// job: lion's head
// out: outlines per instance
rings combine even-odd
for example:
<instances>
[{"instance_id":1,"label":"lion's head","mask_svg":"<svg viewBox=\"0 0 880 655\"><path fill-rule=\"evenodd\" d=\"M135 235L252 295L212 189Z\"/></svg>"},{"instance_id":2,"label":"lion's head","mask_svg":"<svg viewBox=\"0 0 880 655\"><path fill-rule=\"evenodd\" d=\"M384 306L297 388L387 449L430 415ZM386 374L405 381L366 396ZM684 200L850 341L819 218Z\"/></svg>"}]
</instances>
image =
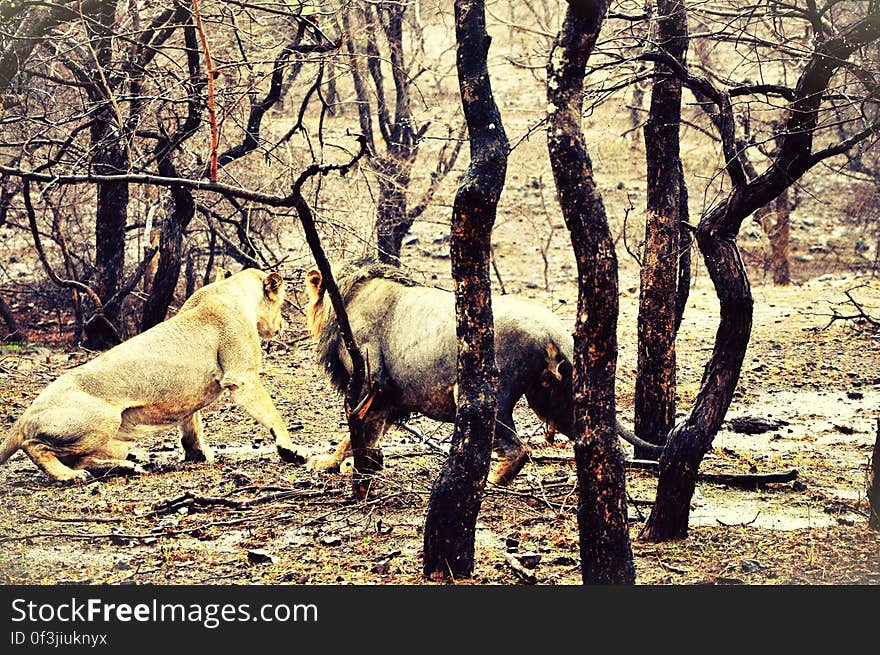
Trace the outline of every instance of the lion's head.
<instances>
[{"instance_id":1,"label":"lion's head","mask_svg":"<svg viewBox=\"0 0 880 655\"><path fill-rule=\"evenodd\" d=\"M273 272L268 274L263 280L263 294L256 311L257 327L260 338L266 340L271 340L281 333L285 327L281 311L285 296L284 279L277 273Z\"/></svg>"}]
</instances>

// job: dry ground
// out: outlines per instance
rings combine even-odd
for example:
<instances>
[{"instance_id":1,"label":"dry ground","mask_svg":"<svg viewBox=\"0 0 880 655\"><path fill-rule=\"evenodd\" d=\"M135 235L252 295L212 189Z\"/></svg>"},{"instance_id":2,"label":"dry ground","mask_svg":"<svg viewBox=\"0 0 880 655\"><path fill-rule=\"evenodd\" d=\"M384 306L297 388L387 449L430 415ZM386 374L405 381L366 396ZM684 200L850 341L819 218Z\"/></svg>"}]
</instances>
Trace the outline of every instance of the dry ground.
<instances>
[{"instance_id":1,"label":"dry ground","mask_svg":"<svg viewBox=\"0 0 880 655\"><path fill-rule=\"evenodd\" d=\"M349 499L347 479L335 474L316 474L278 462L267 433L223 398L206 415L206 432L218 455L215 466L182 465L174 432L145 439L134 454L153 472L137 478L110 478L74 488L52 485L21 452L0 469L0 581L11 583L420 583L421 530L431 485L452 427L416 417L412 422L426 440L394 427L386 442L387 469L375 499L361 504ZM826 329L827 304L815 299L839 300L843 289L866 283L858 292L869 306L880 302L880 283L848 276L827 276L819 281L784 289L759 285L754 334L738 394L728 416L755 415L788 421L781 429L757 436L721 432L703 467L705 471L766 472L797 467L798 480L747 492L701 482L693 502L691 534L686 541L653 545L637 540L657 483L652 473L633 470L628 475L633 542L639 582L646 584L731 583L880 583L880 536L865 525L865 478L880 397L879 339L837 323ZM521 583L506 561L508 551L540 555L534 574L540 584L570 584L579 581L574 482L569 443L545 444L540 425L526 408L519 408L518 425L538 456L509 489L490 489L479 521L475 583ZM265 378L298 443L326 451L344 432L340 402L312 365L312 347L294 316L287 343L266 355ZM29 346L19 351L5 350L0 361L0 406L9 423L59 371L83 360L84 353ZM713 298L704 276L697 280L680 340L681 407L686 409L695 392L716 319ZM620 402L622 415L629 419L634 358L635 296L624 291L621 324ZM184 495L256 502L237 507L195 502ZM512 272L507 285L527 287ZM635 281L630 271L624 273L624 285ZM567 318L570 301L559 310ZM554 296L573 298L565 289Z\"/></svg>"}]
</instances>

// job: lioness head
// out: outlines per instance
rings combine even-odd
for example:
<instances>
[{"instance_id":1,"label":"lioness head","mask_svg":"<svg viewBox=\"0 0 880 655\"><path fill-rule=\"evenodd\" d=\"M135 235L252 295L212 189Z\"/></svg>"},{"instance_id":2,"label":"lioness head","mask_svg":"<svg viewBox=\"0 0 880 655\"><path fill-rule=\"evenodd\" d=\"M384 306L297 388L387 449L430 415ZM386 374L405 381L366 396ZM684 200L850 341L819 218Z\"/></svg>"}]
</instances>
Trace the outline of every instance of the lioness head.
<instances>
[{"instance_id":1,"label":"lioness head","mask_svg":"<svg viewBox=\"0 0 880 655\"><path fill-rule=\"evenodd\" d=\"M278 273L272 272L263 279L263 296L257 308L257 329L261 339L271 340L282 331L284 326L281 309L284 301L284 280Z\"/></svg>"}]
</instances>

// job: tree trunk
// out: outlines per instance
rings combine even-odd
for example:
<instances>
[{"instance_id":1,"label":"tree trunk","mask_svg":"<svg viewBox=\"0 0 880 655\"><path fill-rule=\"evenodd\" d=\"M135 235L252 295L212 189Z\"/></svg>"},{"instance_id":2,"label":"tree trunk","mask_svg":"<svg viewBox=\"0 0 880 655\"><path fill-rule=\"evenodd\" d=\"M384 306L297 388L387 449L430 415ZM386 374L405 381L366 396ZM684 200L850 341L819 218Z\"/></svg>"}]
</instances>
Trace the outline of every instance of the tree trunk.
<instances>
[{"instance_id":1,"label":"tree trunk","mask_svg":"<svg viewBox=\"0 0 880 655\"><path fill-rule=\"evenodd\" d=\"M713 352L704 372L701 389L687 418L672 430L661 458L656 501L642 534L643 538L650 541L681 539L687 536L690 502L694 492L699 466L721 425L736 388L750 335L753 305L748 279L734 238L730 236L730 229L734 235L744 217L741 204L735 201L742 195L734 193L732 199L717 206L701 221L697 231L697 241L720 302L720 319ZM738 226L732 230L731 222Z\"/></svg>"},{"instance_id":2,"label":"tree trunk","mask_svg":"<svg viewBox=\"0 0 880 655\"><path fill-rule=\"evenodd\" d=\"M471 161L454 200L451 241L452 273L455 285L458 350L458 404L450 453L432 489L424 534L424 575L432 579L469 577L473 574L475 526L490 461L496 414L497 372L495 361L489 256L491 233L506 173L508 146L499 111L493 97L487 65L487 56L491 40L485 29L485 6L483 0L455 0L455 12L459 85L471 146Z\"/></svg>"},{"instance_id":3,"label":"tree trunk","mask_svg":"<svg viewBox=\"0 0 880 655\"><path fill-rule=\"evenodd\" d=\"M7 328L7 336L2 340L6 341L15 340L20 341L24 341L24 336L20 331L14 315L10 308L3 298L0 296L0 315Z\"/></svg>"},{"instance_id":4,"label":"tree trunk","mask_svg":"<svg viewBox=\"0 0 880 655\"><path fill-rule=\"evenodd\" d=\"M790 236L790 212L791 208L789 192L786 188L775 200L775 220L772 224L769 219L774 212L768 212L762 223L771 247L771 258L770 265L774 285L787 285L791 283L788 255Z\"/></svg>"},{"instance_id":5,"label":"tree trunk","mask_svg":"<svg viewBox=\"0 0 880 655\"><path fill-rule=\"evenodd\" d=\"M378 175L379 189L376 224L378 256L381 262L395 265L399 264L402 242L412 225L413 220L409 218L406 193L409 185L411 168L416 151L410 157L401 152L385 157L373 157L372 164Z\"/></svg>"},{"instance_id":6,"label":"tree trunk","mask_svg":"<svg viewBox=\"0 0 880 655\"><path fill-rule=\"evenodd\" d=\"M674 331L676 335L681 326L689 295L691 280L691 248L693 241L689 224L688 192L684 179L683 168L679 160L679 220L678 271L678 277L676 287L676 310Z\"/></svg>"},{"instance_id":7,"label":"tree trunk","mask_svg":"<svg viewBox=\"0 0 880 655\"><path fill-rule=\"evenodd\" d=\"M868 491L869 509L869 525L872 529L880 531L880 418L877 418L877 428L876 437L871 460L871 468L870 483Z\"/></svg>"},{"instance_id":8,"label":"tree trunk","mask_svg":"<svg viewBox=\"0 0 880 655\"><path fill-rule=\"evenodd\" d=\"M618 282L616 254L603 203L593 178L592 165L580 125L583 105L583 86L586 64L596 43L609 1L600 0L587 7L570 1L562 28L555 40L548 66L548 147L559 200L577 261L579 289L575 340L573 382L575 413L575 455L579 493L578 516L582 577L584 583L634 584L635 574L628 530L624 462L616 431L615 381L617 357Z\"/></svg>"},{"instance_id":9,"label":"tree trunk","mask_svg":"<svg viewBox=\"0 0 880 655\"><path fill-rule=\"evenodd\" d=\"M682 177L681 173L679 132L681 117L681 80L675 76L667 64L657 62L654 69L655 77L648 120L644 127L647 167L647 210L645 244L641 273L641 289L638 319L638 364L635 388L635 431L637 436L652 444L663 445L675 421L676 367L675 351L678 263ZM686 14L683 0L657 0L658 46L683 64L688 43ZM642 459L650 457L648 453L636 447L635 458Z\"/></svg>"},{"instance_id":10,"label":"tree trunk","mask_svg":"<svg viewBox=\"0 0 880 655\"><path fill-rule=\"evenodd\" d=\"M102 2L89 24L90 37L97 61L96 65L99 69L94 72L93 88L98 90L99 101L91 131L91 145L95 154L93 169L97 175L125 174L129 168L128 154L124 141L125 126L117 112L118 107L111 96L113 90L107 87L108 68L112 62L113 46L112 34L114 29L116 2ZM95 258L96 283L99 296L105 302L116 293L124 275L125 253L125 232L129 199L129 188L126 182L103 182L97 184L97 198L95 236L96 253ZM105 316L115 326L122 303L116 303ZM87 344L87 348L101 344Z\"/></svg>"},{"instance_id":11,"label":"tree trunk","mask_svg":"<svg viewBox=\"0 0 880 655\"><path fill-rule=\"evenodd\" d=\"M159 244L158 263L149 294L142 313L140 329L144 331L165 320L168 309L173 301L179 278L183 259L183 242L184 232L195 212L195 204L191 190L178 187L170 187L171 205L162 224ZM167 177L177 177L177 171L167 158L163 158L158 164L160 174Z\"/></svg>"}]
</instances>

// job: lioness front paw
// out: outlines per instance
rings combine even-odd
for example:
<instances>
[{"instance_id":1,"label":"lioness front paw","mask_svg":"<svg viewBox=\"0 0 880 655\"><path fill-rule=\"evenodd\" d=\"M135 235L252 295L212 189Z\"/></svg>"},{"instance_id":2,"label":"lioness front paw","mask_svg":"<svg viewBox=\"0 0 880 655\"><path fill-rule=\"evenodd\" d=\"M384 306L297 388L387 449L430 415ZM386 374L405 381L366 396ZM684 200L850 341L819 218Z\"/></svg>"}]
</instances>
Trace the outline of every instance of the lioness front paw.
<instances>
[{"instance_id":1,"label":"lioness front paw","mask_svg":"<svg viewBox=\"0 0 880 655\"><path fill-rule=\"evenodd\" d=\"M281 459L286 463L300 465L306 463L306 457L295 449L294 446L276 445L277 451Z\"/></svg>"},{"instance_id":2,"label":"lioness front paw","mask_svg":"<svg viewBox=\"0 0 880 655\"><path fill-rule=\"evenodd\" d=\"M184 461L188 462L212 464L214 461L214 454L210 449L204 448L200 450L189 450L185 451Z\"/></svg>"},{"instance_id":3,"label":"lioness front paw","mask_svg":"<svg viewBox=\"0 0 880 655\"><path fill-rule=\"evenodd\" d=\"M327 471L338 470L340 462L336 458L334 455L317 455L310 458L309 459L306 465L309 471Z\"/></svg>"}]
</instances>

